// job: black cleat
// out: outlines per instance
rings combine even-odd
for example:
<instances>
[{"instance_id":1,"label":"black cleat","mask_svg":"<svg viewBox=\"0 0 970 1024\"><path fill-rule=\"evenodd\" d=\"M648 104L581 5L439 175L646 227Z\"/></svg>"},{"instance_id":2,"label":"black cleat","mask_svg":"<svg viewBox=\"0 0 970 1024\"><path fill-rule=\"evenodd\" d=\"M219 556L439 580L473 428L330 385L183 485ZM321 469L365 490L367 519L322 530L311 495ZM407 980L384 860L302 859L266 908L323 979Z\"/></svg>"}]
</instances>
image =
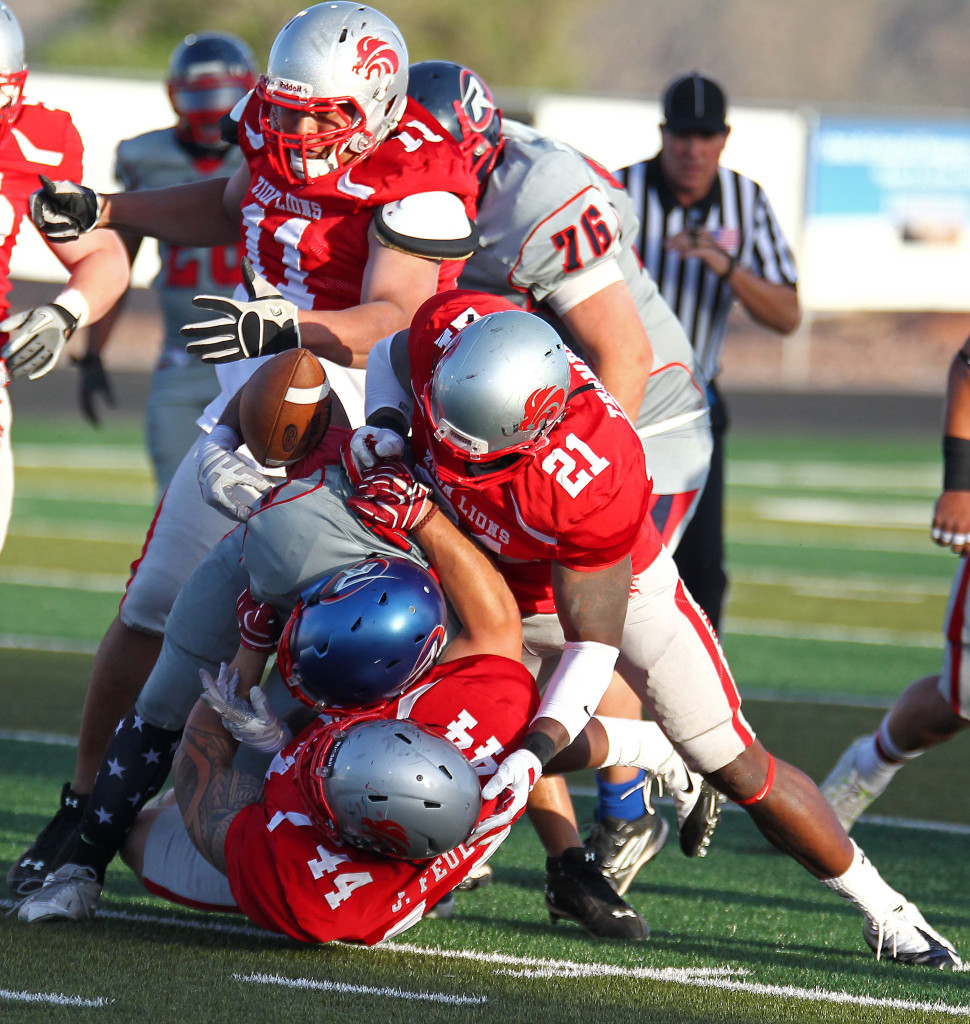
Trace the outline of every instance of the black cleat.
<instances>
[{"instance_id":1,"label":"black cleat","mask_svg":"<svg viewBox=\"0 0 970 1024\"><path fill-rule=\"evenodd\" d=\"M595 823L585 842L585 847L594 852L600 872L619 896L625 895L640 868L659 853L667 839L669 828L666 819L654 811L631 821L607 816Z\"/></svg>"},{"instance_id":2,"label":"black cleat","mask_svg":"<svg viewBox=\"0 0 970 1024\"><path fill-rule=\"evenodd\" d=\"M649 927L644 919L617 894L599 871L594 852L583 847L566 849L561 858L547 858L544 890L547 909L554 925L561 919L572 920L584 927L588 933L597 938L643 941L649 937Z\"/></svg>"},{"instance_id":3,"label":"black cleat","mask_svg":"<svg viewBox=\"0 0 970 1024\"><path fill-rule=\"evenodd\" d=\"M74 793L66 782L62 789L59 809L34 842L11 867L7 876L7 884L16 896L25 896L41 888L46 876L70 860L82 817L89 797Z\"/></svg>"},{"instance_id":4,"label":"black cleat","mask_svg":"<svg viewBox=\"0 0 970 1024\"><path fill-rule=\"evenodd\" d=\"M681 789L669 789L677 814L680 845L683 853L689 857L705 857L719 819L724 796L699 775L690 771L688 778L688 786Z\"/></svg>"}]
</instances>

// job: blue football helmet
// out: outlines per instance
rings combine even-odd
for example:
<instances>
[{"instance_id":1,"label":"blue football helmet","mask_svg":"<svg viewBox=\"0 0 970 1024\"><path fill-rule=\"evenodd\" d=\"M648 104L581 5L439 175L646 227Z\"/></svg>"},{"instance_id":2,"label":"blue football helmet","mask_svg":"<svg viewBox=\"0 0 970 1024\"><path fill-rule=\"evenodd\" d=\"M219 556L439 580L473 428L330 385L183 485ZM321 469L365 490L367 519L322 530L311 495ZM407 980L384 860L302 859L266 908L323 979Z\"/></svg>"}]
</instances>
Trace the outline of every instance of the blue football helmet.
<instances>
[{"instance_id":1,"label":"blue football helmet","mask_svg":"<svg viewBox=\"0 0 970 1024\"><path fill-rule=\"evenodd\" d=\"M282 677L295 697L314 708L357 709L394 699L432 666L444 642L447 613L443 591L425 568L403 558L375 557L349 565L306 589L286 624L278 646L278 664Z\"/></svg>"}]
</instances>

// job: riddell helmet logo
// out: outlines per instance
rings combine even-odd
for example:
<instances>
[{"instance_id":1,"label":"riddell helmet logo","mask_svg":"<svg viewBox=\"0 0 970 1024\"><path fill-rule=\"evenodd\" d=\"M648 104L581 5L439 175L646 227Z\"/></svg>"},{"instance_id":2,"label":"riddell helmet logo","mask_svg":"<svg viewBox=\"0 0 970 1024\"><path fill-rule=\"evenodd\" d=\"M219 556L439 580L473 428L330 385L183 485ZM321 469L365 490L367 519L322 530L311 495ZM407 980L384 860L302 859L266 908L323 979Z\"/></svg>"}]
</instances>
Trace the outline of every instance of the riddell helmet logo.
<instances>
[{"instance_id":1,"label":"riddell helmet logo","mask_svg":"<svg viewBox=\"0 0 970 1024\"><path fill-rule=\"evenodd\" d=\"M519 425L517 430L531 430L540 428L557 417L564 405L566 397L565 392L561 387L551 386L534 391L525 402L524 417Z\"/></svg>"},{"instance_id":2,"label":"riddell helmet logo","mask_svg":"<svg viewBox=\"0 0 970 1024\"><path fill-rule=\"evenodd\" d=\"M399 57L391 45L377 37L366 36L357 43L358 60L351 70L369 80L375 72L378 77L396 74L399 69Z\"/></svg>"}]
</instances>

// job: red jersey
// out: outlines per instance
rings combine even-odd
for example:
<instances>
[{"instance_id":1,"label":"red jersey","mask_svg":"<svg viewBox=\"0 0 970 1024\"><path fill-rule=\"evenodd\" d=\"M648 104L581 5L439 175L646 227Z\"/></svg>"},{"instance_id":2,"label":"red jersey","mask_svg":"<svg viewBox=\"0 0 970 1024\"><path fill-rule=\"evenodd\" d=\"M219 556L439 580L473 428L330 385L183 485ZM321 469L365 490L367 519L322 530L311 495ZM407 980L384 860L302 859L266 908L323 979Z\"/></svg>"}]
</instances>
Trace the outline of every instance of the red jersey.
<instances>
[{"instance_id":1,"label":"red jersey","mask_svg":"<svg viewBox=\"0 0 970 1024\"><path fill-rule=\"evenodd\" d=\"M506 829L426 862L393 859L330 840L311 823L292 770L298 749L324 722L310 726L276 756L267 774L264 801L239 811L226 836L225 851L231 891L240 909L259 926L308 942L353 941L373 945L410 927L459 883L475 865L484 862L507 835ZM420 724L435 727L464 753L484 783L493 775L505 751L517 747L538 707L538 695L533 679L522 664L499 656L472 656L435 667L415 687L388 706L384 718L409 718ZM483 803L479 821L494 813L495 801Z\"/></svg>"},{"instance_id":2,"label":"red jersey","mask_svg":"<svg viewBox=\"0 0 970 1024\"><path fill-rule=\"evenodd\" d=\"M366 157L348 168L296 186L275 171L268 156L260 128L259 115L262 102L254 92L244 110L239 126L238 141L250 169L250 187L242 203L242 239L254 270L300 309L341 310L360 304L364 270L368 255L368 230L374 212L383 205L420 193L438 191L454 193L464 202L467 215L473 219L479 184L450 134L437 134L421 120L424 110L410 99L398 128ZM442 261L439 270L438 290L453 288L464 261Z\"/></svg>"},{"instance_id":3,"label":"red jersey","mask_svg":"<svg viewBox=\"0 0 970 1024\"><path fill-rule=\"evenodd\" d=\"M80 137L67 112L47 108L39 104L24 103L16 121L0 141L0 318L6 317L8 310L7 296L10 290L9 271L12 253L21 222L28 213L28 197L41 186L37 175L44 174L53 179L83 180L82 167L83 148Z\"/></svg>"},{"instance_id":4,"label":"red jersey","mask_svg":"<svg viewBox=\"0 0 970 1024\"><path fill-rule=\"evenodd\" d=\"M435 477L421 398L449 338L462 326L487 313L518 308L502 298L477 292L457 291L435 295L416 312L409 333L410 382L416 399L412 427L412 447L416 465L426 471L466 532L497 555L497 563L524 614L556 612L551 582L552 561L576 571L597 571L631 555L634 575L647 567L658 554L662 543L647 510L653 485L646 468L642 445L624 412L587 365L570 353L571 375L566 411L534 458L509 479L489 484L487 478L455 486L443 483Z\"/></svg>"}]
</instances>

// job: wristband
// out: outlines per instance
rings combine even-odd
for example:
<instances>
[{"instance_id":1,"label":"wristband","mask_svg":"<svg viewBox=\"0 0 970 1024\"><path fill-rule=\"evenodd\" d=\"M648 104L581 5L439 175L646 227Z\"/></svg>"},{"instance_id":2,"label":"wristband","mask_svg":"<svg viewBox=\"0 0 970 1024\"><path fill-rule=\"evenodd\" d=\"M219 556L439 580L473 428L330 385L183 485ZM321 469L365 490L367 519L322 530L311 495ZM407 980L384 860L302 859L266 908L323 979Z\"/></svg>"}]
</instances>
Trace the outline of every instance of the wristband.
<instances>
[{"instance_id":1,"label":"wristband","mask_svg":"<svg viewBox=\"0 0 970 1024\"><path fill-rule=\"evenodd\" d=\"M432 502L431 509L419 523L411 529L410 533L413 534L417 533L425 528L438 512L438 506Z\"/></svg>"},{"instance_id":2,"label":"wristband","mask_svg":"<svg viewBox=\"0 0 970 1024\"><path fill-rule=\"evenodd\" d=\"M85 297L78 288L68 288L62 292L54 299L52 304L61 307L76 321L72 331L85 326L90 318L90 307Z\"/></svg>"},{"instance_id":3,"label":"wristband","mask_svg":"<svg viewBox=\"0 0 970 1024\"><path fill-rule=\"evenodd\" d=\"M947 435L943 439L944 477L943 486L945 491L970 491L970 440Z\"/></svg>"},{"instance_id":4,"label":"wristband","mask_svg":"<svg viewBox=\"0 0 970 1024\"><path fill-rule=\"evenodd\" d=\"M556 753L555 742L544 733L534 732L527 735L520 744L520 748L529 751L538 759L540 766L544 768Z\"/></svg>"}]
</instances>

